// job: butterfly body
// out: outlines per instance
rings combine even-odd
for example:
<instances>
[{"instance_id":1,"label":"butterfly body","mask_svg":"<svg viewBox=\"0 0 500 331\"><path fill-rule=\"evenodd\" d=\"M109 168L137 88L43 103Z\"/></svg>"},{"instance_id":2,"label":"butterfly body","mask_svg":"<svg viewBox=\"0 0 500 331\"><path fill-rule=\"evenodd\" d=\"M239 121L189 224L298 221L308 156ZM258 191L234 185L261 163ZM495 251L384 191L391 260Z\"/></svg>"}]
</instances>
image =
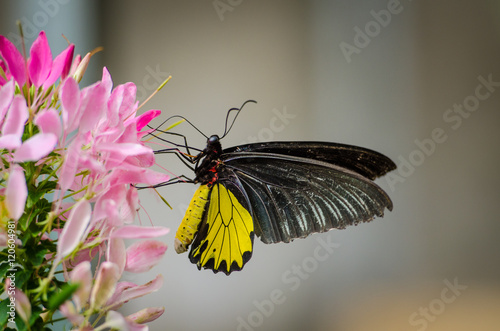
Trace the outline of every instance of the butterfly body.
<instances>
[{"instance_id":1,"label":"butterfly body","mask_svg":"<svg viewBox=\"0 0 500 331\"><path fill-rule=\"evenodd\" d=\"M355 146L323 142L275 142L250 144L222 149L218 136L208 137L207 146L195 159L195 182L201 185L195 194L176 236L176 251L183 252L191 243L190 260L199 267L228 274L243 267L252 255L254 234L266 243L289 242L296 238L303 238L313 233L345 228L349 225L370 221L377 216L382 216L385 208L392 210L392 202L386 193L372 181L397 167L391 160L378 152Z\"/></svg>"}]
</instances>

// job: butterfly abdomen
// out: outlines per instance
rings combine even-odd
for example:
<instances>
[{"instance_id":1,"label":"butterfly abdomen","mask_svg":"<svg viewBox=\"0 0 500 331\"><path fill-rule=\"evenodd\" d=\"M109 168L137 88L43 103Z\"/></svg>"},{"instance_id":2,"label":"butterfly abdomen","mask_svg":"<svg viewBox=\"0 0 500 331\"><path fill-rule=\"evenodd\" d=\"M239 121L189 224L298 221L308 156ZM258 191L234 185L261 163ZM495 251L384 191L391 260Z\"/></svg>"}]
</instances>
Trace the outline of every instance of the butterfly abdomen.
<instances>
[{"instance_id":1,"label":"butterfly abdomen","mask_svg":"<svg viewBox=\"0 0 500 331\"><path fill-rule=\"evenodd\" d=\"M201 221L208 199L210 188L206 185L201 185L196 191L191 201L184 217L177 231L175 238L175 249L177 253L181 253L185 252L191 243L198 229L199 224Z\"/></svg>"}]
</instances>

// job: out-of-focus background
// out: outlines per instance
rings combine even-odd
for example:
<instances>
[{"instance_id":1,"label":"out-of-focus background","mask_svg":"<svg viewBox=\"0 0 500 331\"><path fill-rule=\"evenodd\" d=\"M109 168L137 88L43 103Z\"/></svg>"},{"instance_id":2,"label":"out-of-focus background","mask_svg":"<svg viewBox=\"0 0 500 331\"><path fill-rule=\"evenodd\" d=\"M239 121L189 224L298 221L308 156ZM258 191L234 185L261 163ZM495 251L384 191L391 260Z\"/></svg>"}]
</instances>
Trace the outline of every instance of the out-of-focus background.
<instances>
[{"instance_id":1,"label":"out-of-focus background","mask_svg":"<svg viewBox=\"0 0 500 331\"><path fill-rule=\"evenodd\" d=\"M179 113L189 119L205 134L222 134L227 109L240 106L248 98L259 102L247 105L223 143L226 147L245 142L275 140L325 140L364 146L387 154L400 168L378 182L394 200L394 210L371 223L317 235L288 244L265 245L256 239L253 258L244 269L229 276L196 270L185 255L177 255L173 249L174 234L196 187L182 184L161 189L162 194L174 208L170 210L152 193L142 192L142 201L154 224L171 227L171 233L163 238L170 246L162 262L143 278L129 273L124 279L143 284L161 272L166 280L162 289L122 308L126 315L147 306L166 306L165 314L150 325L150 330L500 330L500 219L499 215L500 71L500 7L497 0L419 1L404 0L348 1L250 1L246 0L138 1L41 0L37 1L4 1L0 13L0 33L14 40L18 34L15 21L21 18L28 46L42 29L46 30L54 55L66 47L62 34L75 44L80 55L100 45L105 49L94 57L82 86L100 79L102 65L108 68L116 85L129 81L137 83L139 100L144 100L170 74L174 78L145 107L163 110L163 118ZM160 157L161 164L174 173L191 175L174 155ZM188 137L189 144L202 148L206 140L187 124L177 128ZM150 222L143 212L142 221Z\"/></svg>"}]
</instances>

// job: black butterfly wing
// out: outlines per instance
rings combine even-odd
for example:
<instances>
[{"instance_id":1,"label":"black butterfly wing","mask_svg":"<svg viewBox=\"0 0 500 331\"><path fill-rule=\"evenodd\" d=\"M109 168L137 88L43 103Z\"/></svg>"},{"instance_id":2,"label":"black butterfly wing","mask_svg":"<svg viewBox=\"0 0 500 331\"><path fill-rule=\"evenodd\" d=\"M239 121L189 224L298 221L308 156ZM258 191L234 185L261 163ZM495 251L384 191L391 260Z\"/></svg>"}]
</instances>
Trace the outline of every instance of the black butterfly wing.
<instances>
[{"instance_id":1,"label":"black butterfly wing","mask_svg":"<svg viewBox=\"0 0 500 331\"><path fill-rule=\"evenodd\" d=\"M372 180L385 174L397 168L394 162L382 154L369 149L350 145L336 143L322 142L266 142L264 143L253 143L224 149L222 153L254 152L276 154L293 156L327 162L353 171L363 176Z\"/></svg>"},{"instance_id":2,"label":"black butterfly wing","mask_svg":"<svg viewBox=\"0 0 500 331\"><path fill-rule=\"evenodd\" d=\"M349 169L316 159L283 154L256 152L243 152L236 149L225 150L221 158L226 171L233 173L240 181L252 210L256 234L266 243L289 242L295 238L302 238L316 232L324 232L334 228L340 229L362 222L368 222L376 216L382 216L385 208L392 210L392 203L388 195L378 186L369 179ZM379 174L389 167L355 167L353 161L348 161L349 168L370 169L369 173ZM307 151L303 145L292 149L297 154L318 156L318 151Z\"/></svg>"}]
</instances>

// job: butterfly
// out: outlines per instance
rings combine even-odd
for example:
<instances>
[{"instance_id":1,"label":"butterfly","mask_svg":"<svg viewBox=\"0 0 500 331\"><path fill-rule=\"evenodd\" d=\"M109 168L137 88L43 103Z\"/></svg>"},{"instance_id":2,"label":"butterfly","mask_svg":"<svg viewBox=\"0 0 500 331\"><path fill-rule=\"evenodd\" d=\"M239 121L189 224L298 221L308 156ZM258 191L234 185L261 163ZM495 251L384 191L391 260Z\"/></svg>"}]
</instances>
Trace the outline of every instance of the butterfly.
<instances>
[{"instance_id":1,"label":"butterfly","mask_svg":"<svg viewBox=\"0 0 500 331\"><path fill-rule=\"evenodd\" d=\"M189 182L200 184L193 197L175 236L175 249L177 253L186 252L190 246L189 259L200 269L211 269L214 273L222 272L228 275L243 268L252 256L255 235L266 244L282 242L287 243L297 238L304 238L313 233L318 233L371 221L376 217L382 217L385 209L392 210L393 206L391 199L373 180L396 168L395 164L387 157L375 151L360 147L330 142L298 141L253 143L223 149L220 141L228 133L226 117L226 128L223 137L215 135L208 137L206 147L189 161L194 163L195 178Z\"/></svg>"}]
</instances>

